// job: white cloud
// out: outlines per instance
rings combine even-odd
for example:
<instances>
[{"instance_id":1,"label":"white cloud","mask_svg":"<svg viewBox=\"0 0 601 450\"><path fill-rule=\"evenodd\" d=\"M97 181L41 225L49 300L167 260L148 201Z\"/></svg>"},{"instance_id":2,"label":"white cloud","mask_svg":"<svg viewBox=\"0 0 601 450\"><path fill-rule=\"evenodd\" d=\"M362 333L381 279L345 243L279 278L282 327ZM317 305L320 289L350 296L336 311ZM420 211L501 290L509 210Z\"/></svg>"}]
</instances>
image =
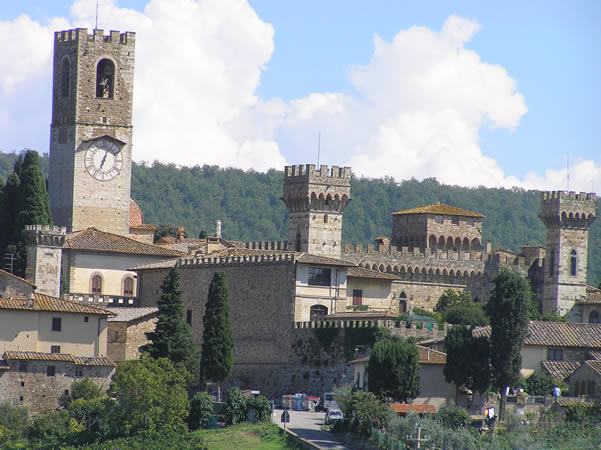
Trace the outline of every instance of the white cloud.
<instances>
[{"instance_id":1,"label":"white cloud","mask_svg":"<svg viewBox=\"0 0 601 450\"><path fill-rule=\"evenodd\" d=\"M118 7L117 0L102 0L99 21L99 28L137 31L134 106L134 159L139 160L173 162L179 164L213 164L259 170L278 168L289 162L298 164L317 161L318 133L321 133L321 163L352 166L356 173L372 177L388 175L397 179L435 177L444 183L548 189L565 188L565 172L548 170L544 174L529 173L521 180L507 174L480 148L479 133L483 126L514 130L528 110L516 83L502 66L482 62L477 53L465 46L482 27L474 21L451 15L438 32L421 26L400 31L389 43L375 34L373 56L367 64L350 68L349 75L354 92L315 92L286 103L278 98L260 99L255 95L263 71L274 50L274 28L260 19L245 0L150 0L142 12ZM47 140L50 105L52 34L54 30L94 26L96 0L76 0L71 7L71 19L55 18L42 25L23 15L10 22L0 22L0 132L3 144L35 130ZM601 180L601 161L576 161L571 170L571 188L590 190L591 180Z\"/></svg>"}]
</instances>

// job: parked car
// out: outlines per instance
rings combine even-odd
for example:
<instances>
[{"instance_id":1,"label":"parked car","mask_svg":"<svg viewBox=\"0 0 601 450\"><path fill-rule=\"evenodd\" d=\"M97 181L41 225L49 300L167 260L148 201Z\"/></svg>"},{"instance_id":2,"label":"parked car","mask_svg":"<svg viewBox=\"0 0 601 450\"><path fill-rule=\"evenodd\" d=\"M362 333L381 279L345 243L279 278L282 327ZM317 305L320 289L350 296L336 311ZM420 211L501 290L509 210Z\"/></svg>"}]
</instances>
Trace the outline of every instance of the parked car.
<instances>
[{"instance_id":1,"label":"parked car","mask_svg":"<svg viewBox=\"0 0 601 450\"><path fill-rule=\"evenodd\" d=\"M342 412L338 409L330 409L326 412L325 419L325 424L330 424L340 420L343 420L343 416Z\"/></svg>"}]
</instances>

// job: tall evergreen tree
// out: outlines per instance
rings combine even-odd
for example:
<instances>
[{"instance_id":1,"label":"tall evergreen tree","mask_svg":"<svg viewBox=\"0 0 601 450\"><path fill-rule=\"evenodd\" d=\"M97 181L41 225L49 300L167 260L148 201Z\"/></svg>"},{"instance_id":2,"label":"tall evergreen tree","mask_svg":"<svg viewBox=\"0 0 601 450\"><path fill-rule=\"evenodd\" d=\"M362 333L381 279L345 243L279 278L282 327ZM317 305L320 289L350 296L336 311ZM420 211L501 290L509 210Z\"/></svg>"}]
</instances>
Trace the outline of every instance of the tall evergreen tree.
<instances>
[{"instance_id":1,"label":"tall evergreen tree","mask_svg":"<svg viewBox=\"0 0 601 450\"><path fill-rule=\"evenodd\" d=\"M46 185L40 166L39 156L37 152L32 150L26 150L24 155L23 162L18 174L21 182L19 192L17 199L18 211L16 218L16 224L17 232L20 234L26 225L51 225L52 222Z\"/></svg>"},{"instance_id":2,"label":"tall evergreen tree","mask_svg":"<svg viewBox=\"0 0 601 450\"><path fill-rule=\"evenodd\" d=\"M229 294L225 272L215 272L210 285L203 323L204 327L201 362L201 377L203 382L210 381L221 383L230 375L233 363L233 343L234 343L229 311Z\"/></svg>"},{"instance_id":3,"label":"tall evergreen tree","mask_svg":"<svg viewBox=\"0 0 601 450\"><path fill-rule=\"evenodd\" d=\"M506 401L506 388L516 384L519 379L522 360L521 350L528 332L529 316L529 307L531 299L531 290L527 280L516 273L502 270L495 280L487 308L491 318L491 362L493 370L493 381L495 386L501 393L499 409L499 419L504 420Z\"/></svg>"},{"instance_id":4,"label":"tall evergreen tree","mask_svg":"<svg viewBox=\"0 0 601 450\"><path fill-rule=\"evenodd\" d=\"M146 337L152 342L140 347L141 352L146 353L154 359L167 358L175 365L181 364L189 371L191 376L197 377L199 368L199 354L197 346L193 340L190 326L186 323L184 302L182 298L181 279L179 268L175 266L170 271L165 278L161 286L162 293L158 305L158 320L154 331L146 333Z\"/></svg>"},{"instance_id":5,"label":"tall evergreen tree","mask_svg":"<svg viewBox=\"0 0 601 450\"><path fill-rule=\"evenodd\" d=\"M374 346L368 364L369 391L385 401L391 400L401 402L405 402L416 397L419 393L419 352L415 345L398 337L380 339Z\"/></svg>"}]
</instances>

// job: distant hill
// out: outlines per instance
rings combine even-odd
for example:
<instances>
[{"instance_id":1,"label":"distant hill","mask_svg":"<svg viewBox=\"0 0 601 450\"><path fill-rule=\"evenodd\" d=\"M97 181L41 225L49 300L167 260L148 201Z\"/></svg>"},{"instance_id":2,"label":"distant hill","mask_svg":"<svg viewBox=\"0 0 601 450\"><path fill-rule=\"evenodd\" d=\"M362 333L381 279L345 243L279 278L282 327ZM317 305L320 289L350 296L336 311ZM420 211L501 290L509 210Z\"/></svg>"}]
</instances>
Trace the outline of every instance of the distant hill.
<instances>
[{"instance_id":1,"label":"distant hill","mask_svg":"<svg viewBox=\"0 0 601 450\"><path fill-rule=\"evenodd\" d=\"M169 223L184 226L191 237L197 236L202 229L214 235L216 219L222 219L224 238L236 240L285 240L287 233L286 223L287 211L280 198L282 194L283 172L274 170L264 173L212 166L178 168L174 165L155 163L151 165L133 164L132 197L142 208L146 223L159 224ZM376 236L391 235L391 212L433 203L438 201L484 214L483 241L490 240L494 247L501 247L518 252L522 245L544 245L545 229L538 216L540 205L540 192L517 189L476 188L442 185L434 179L397 181L391 178L379 179L353 178L351 185L352 200L345 212L343 227L343 242L371 244ZM601 279L601 219L597 219L589 234L588 283L597 287ZM0 178L4 181L10 172L16 155L0 153ZM41 158L43 170L47 173L48 161L47 156ZM597 203L597 213L601 215L601 198Z\"/></svg>"}]
</instances>

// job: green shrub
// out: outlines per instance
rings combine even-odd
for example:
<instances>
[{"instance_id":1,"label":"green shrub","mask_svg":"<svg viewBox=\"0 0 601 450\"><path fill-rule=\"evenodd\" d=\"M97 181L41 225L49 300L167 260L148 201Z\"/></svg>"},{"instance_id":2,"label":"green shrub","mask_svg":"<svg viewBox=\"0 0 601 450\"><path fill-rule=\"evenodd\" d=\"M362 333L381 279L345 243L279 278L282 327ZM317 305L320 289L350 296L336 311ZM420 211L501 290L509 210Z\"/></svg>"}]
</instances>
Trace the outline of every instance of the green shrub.
<instances>
[{"instance_id":1,"label":"green shrub","mask_svg":"<svg viewBox=\"0 0 601 450\"><path fill-rule=\"evenodd\" d=\"M195 430L199 428L207 428L211 417L214 413L212 400L210 396L207 392L199 392L195 394L190 403L190 410L188 420L190 430Z\"/></svg>"},{"instance_id":2,"label":"green shrub","mask_svg":"<svg viewBox=\"0 0 601 450\"><path fill-rule=\"evenodd\" d=\"M30 423L26 408L20 406L16 406L6 402L2 402L0 405L0 447L10 444L16 444L19 440L23 439Z\"/></svg>"},{"instance_id":3,"label":"green shrub","mask_svg":"<svg viewBox=\"0 0 601 450\"><path fill-rule=\"evenodd\" d=\"M455 430L466 427L470 422L470 416L466 410L462 408L450 406L445 406L440 408L435 418L446 427Z\"/></svg>"},{"instance_id":4,"label":"green shrub","mask_svg":"<svg viewBox=\"0 0 601 450\"><path fill-rule=\"evenodd\" d=\"M225 395L225 423L228 425L234 425L240 423L245 422L247 418L247 402L245 397L238 388L230 388Z\"/></svg>"},{"instance_id":5,"label":"green shrub","mask_svg":"<svg viewBox=\"0 0 601 450\"><path fill-rule=\"evenodd\" d=\"M247 401L247 410L253 409L255 412L255 422L269 422L271 419L271 407L269 402L267 398L261 395L250 397Z\"/></svg>"}]
</instances>

